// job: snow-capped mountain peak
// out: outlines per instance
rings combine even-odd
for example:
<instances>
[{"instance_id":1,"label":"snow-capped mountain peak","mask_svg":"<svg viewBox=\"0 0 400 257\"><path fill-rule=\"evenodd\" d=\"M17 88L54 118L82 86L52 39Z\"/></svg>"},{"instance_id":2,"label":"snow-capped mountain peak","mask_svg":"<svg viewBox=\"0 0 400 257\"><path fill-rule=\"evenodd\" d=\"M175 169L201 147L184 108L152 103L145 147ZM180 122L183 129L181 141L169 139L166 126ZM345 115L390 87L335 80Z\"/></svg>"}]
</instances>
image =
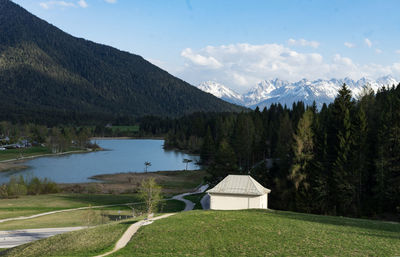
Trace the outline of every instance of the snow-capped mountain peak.
<instances>
[{"instance_id":1,"label":"snow-capped mountain peak","mask_svg":"<svg viewBox=\"0 0 400 257\"><path fill-rule=\"evenodd\" d=\"M237 104L243 105L243 97L238 93L231 89L230 89L222 84L219 83L214 81L207 81L202 83L197 87L201 90L208 93L212 94L217 97L229 102Z\"/></svg>"},{"instance_id":2,"label":"snow-capped mountain peak","mask_svg":"<svg viewBox=\"0 0 400 257\"><path fill-rule=\"evenodd\" d=\"M320 79L312 81L305 79L292 83L287 81L277 79L271 80L265 80L260 82L246 93L241 95L226 87L216 82L205 82L198 86L200 89L232 103L240 104L252 108L258 106L261 108L268 107L274 103L280 103L283 105L291 106L295 102L302 101L309 106L315 101L320 108L325 103L331 103L337 95L343 84L346 84L352 92L353 98L358 98L362 93L365 87L369 87L375 91L383 87L390 87L399 84L399 81L389 75L374 80L374 79L364 77L358 80L354 80L350 78L338 79L333 78L329 80Z\"/></svg>"},{"instance_id":3,"label":"snow-capped mountain peak","mask_svg":"<svg viewBox=\"0 0 400 257\"><path fill-rule=\"evenodd\" d=\"M290 84L289 82L277 79L273 80L265 80L260 82L253 88L243 95L244 100L247 106L256 104L263 100L263 99L267 99L270 93L279 88Z\"/></svg>"}]
</instances>

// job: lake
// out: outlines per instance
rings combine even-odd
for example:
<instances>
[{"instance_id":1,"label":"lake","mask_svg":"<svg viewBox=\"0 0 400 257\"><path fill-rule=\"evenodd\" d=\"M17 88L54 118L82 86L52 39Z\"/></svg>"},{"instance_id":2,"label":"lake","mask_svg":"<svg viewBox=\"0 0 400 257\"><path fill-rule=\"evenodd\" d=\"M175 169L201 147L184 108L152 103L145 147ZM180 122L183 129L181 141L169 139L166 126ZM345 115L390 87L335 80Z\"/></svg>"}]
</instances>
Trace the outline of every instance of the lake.
<instances>
[{"instance_id":1,"label":"lake","mask_svg":"<svg viewBox=\"0 0 400 257\"><path fill-rule=\"evenodd\" d=\"M173 150L163 150L164 140L126 139L107 139L103 140L96 140L97 144L105 150L95 152L57 156L42 157L30 160L25 163L29 168L21 171L13 172L4 172L0 173L0 183L6 183L11 175L26 175L31 174L40 178L48 178L57 183L71 183L94 182L88 177L101 174L111 174L125 172L143 172L145 168L144 162L151 162L151 166L148 167L148 171L183 170L186 165L183 161L186 158L194 161L188 164L188 170L200 169L196 163L200 157L193 155L189 155L185 153Z\"/></svg>"}]
</instances>

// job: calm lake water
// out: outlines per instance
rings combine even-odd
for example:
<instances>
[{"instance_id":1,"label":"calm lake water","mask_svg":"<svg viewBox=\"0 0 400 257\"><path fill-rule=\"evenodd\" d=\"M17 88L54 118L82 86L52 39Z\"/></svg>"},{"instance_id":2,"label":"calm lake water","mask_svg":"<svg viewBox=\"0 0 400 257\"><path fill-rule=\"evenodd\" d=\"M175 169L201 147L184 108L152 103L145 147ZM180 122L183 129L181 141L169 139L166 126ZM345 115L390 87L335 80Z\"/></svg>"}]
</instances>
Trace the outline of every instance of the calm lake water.
<instances>
[{"instance_id":1,"label":"calm lake water","mask_svg":"<svg viewBox=\"0 0 400 257\"><path fill-rule=\"evenodd\" d=\"M200 168L195 163L199 160L199 156L189 155L178 151L166 150L163 149L164 140L134 140L96 140L97 144L107 150L97 152L78 154L73 154L61 156L43 157L30 160L24 163L30 167L22 171L0 173L0 183L8 182L10 175L29 174L42 178L48 178L58 183L70 183L93 182L89 177L100 174L109 174L125 172L144 172L144 162L149 161L152 165L148 167L148 171L181 170L185 169L185 164L182 159L190 159L194 161L188 165L188 169L192 170Z\"/></svg>"}]
</instances>

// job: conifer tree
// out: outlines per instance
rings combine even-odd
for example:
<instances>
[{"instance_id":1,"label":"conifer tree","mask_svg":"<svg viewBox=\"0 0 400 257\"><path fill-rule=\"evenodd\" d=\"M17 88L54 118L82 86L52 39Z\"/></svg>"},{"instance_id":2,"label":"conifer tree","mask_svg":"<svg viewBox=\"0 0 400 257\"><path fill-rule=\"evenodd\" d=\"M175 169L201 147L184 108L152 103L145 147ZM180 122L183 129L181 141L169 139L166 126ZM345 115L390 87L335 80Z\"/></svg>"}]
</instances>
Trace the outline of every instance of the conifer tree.
<instances>
[{"instance_id":1,"label":"conifer tree","mask_svg":"<svg viewBox=\"0 0 400 257\"><path fill-rule=\"evenodd\" d=\"M298 209L303 210L310 212L311 211L310 204L309 187L310 185L308 175L310 164L314 156L314 147L312 126L313 120L313 113L311 110L307 110L303 115L299 121L297 128L296 134L294 134L293 157L292 165L290 169L290 174L288 177L294 185L296 206Z\"/></svg>"}]
</instances>

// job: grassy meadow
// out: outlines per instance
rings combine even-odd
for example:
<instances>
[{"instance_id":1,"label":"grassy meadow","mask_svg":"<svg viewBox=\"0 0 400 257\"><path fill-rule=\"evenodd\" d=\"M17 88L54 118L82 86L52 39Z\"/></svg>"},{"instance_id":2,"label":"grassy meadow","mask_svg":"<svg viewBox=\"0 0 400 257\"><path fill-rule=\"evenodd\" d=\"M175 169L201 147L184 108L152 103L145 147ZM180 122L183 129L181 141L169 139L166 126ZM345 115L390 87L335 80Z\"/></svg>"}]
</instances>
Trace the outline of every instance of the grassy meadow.
<instances>
[{"instance_id":1,"label":"grassy meadow","mask_svg":"<svg viewBox=\"0 0 400 257\"><path fill-rule=\"evenodd\" d=\"M35 147L16 149L10 149L2 151L0 151L0 161L8 160L13 159L17 159L22 157L35 156L39 155L50 154L52 153L50 149L46 147L36 146Z\"/></svg>"},{"instance_id":2,"label":"grassy meadow","mask_svg":"<svg viewBox=\"0 0 400 257\"><path fill-rule=\"evenodd\" d=\"M111 128L114 133L116 132L125 133L138 133L140 128L139 125L123 126L117 126L113 125Z\"/></svg>"},{"instance_id":3,"label":"grassy meadow","mask_svg":"<svg viewBox=\"0 0 400 257\"><path fill-rule=\"evenodd\" d=\"M118 195L104 194L52 194L48 195L32 195L20 196L19 198L5 199L0 199L0 219L23 216L27 216L45 212L67 209L92 206L129 203L140 201L135 194L122 194Z\"/></svg>"},{"instance_id":4,"label":"grassy meadow","mask_svg":"<svg viewBox=\"0 0 400 257\"><path fill-rule=\"evenodd\" d=\"M136 195L102 195L78 194L74 195L62 194L54 195L25 196L15 199L6 199L0 201L0 213L2 218L26 216L49 211L101 205L118 204L122 204L132 202L140 202ZM0 230L11 230L20 229L65 227L82 226L91 226L110 222L122 219L131 218L132 214L132 210L129 206L122 205L118 206L112 206L100 208L93 208L82 210L77 210L52 214L31 219L10 221L0 223ZM183 202L175 200L168 200L160 203L159 210L163 213L181 211L185 206ZM135 209L136 215L144 210L144 204L136 204L132 206Z\"/></svg>"},{"instance_id":5,"label":"grassy meadow","mask_svg":"<svg viewBox=\"0 0 400 257\"><path fill-rule=\"evenodd\" d=\"M249 210L242 211L196 211L181 213L165 219L157 221L149 226L142 227L127 246L111 256L396 256L400 255L400 224L377 221L305 214L279 211Z\"/></svg>"}]
</instances>

